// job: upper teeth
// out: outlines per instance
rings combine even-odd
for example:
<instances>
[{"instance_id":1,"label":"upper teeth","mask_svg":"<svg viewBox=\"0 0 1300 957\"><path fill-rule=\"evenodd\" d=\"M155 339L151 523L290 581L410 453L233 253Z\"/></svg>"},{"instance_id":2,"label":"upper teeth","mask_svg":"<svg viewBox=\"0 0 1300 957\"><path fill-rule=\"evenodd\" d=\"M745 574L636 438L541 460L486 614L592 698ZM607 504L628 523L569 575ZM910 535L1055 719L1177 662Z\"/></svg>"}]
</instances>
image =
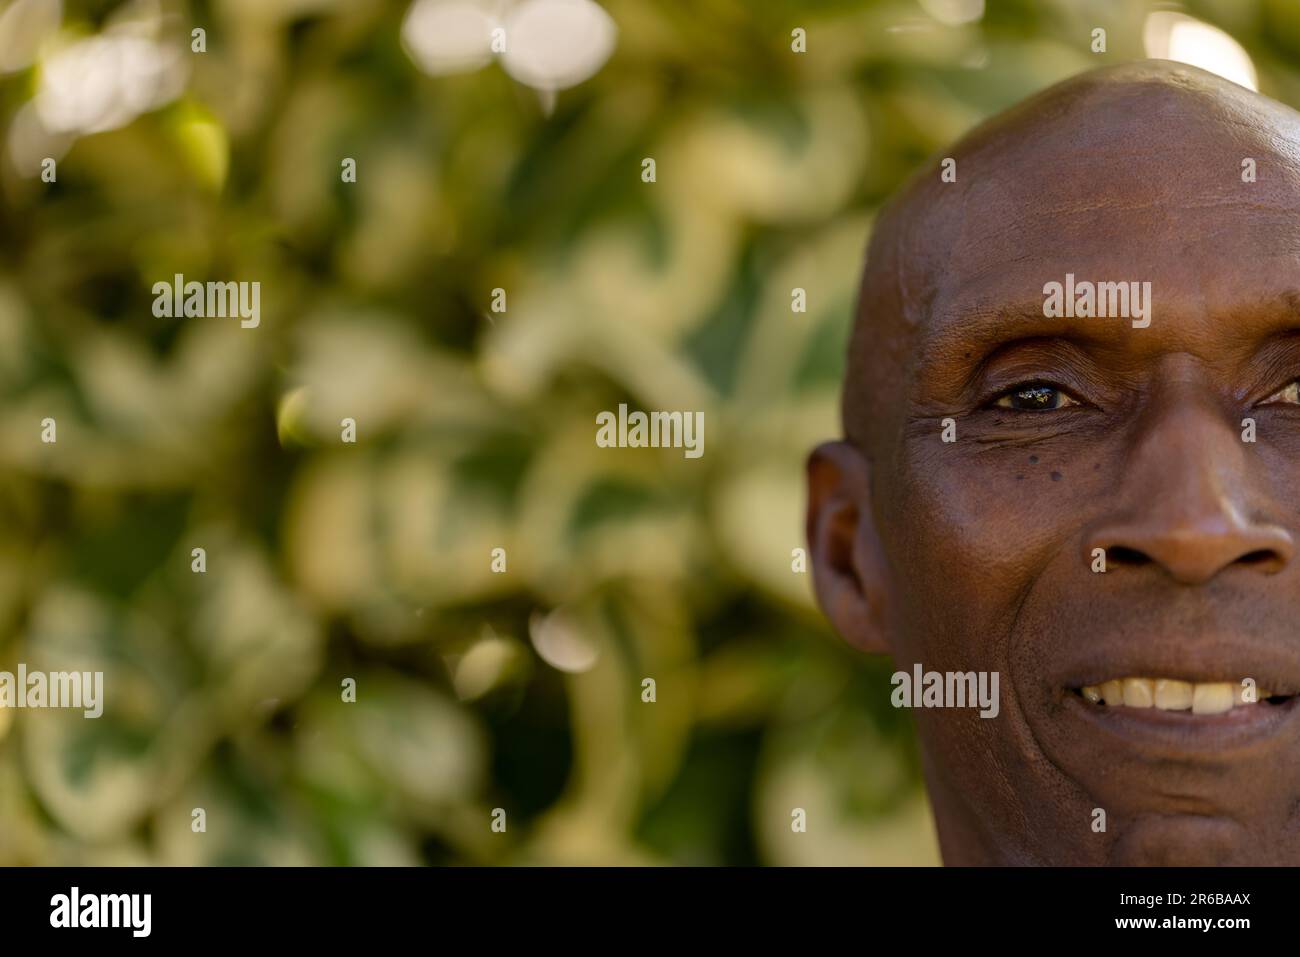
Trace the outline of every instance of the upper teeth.
<instances>
[{"instance_id":1,"label":"upper teeth","mask_svg":"<svg viewBox=\"0 0 1300 957\"><path fill-rule=\"evenodd\" d=\"M1155 707L1162 710L1190 710L1196 714L1215 714L1229 711L1236 705L1255 703L1272 696L1272 691L1257 688L1253 701L1246 700L1246 689L1251 686L1225 682L1194 683L1170 679L1157 679L1129 677L1107 681L1098 686L1086 686L1082 688L1082 695L1090 702L1141 708Z\"/></svg>"}]
</instances>

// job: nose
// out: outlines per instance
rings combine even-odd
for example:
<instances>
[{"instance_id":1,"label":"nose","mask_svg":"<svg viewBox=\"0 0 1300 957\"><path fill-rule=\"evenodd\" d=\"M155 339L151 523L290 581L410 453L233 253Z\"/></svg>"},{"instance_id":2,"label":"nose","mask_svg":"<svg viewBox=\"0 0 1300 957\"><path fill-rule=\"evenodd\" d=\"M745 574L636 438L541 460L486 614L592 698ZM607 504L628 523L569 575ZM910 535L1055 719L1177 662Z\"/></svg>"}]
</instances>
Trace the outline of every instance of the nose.
<instances>
[{"instance_id":1,"label":"nose","mask_svg":"<svg viewBox=\"0 0 1300 957\"><path fill-rule=\"evenodd\" d=\"M1129 487L1120 497L1125 504L1085 533L1085 545L1090 557L1098 547L1105 551L1107 568L1154 564L1179 583L1192 585L1208 582L1229 567L1249 568L1264 573L1277 573L1290 563L1296 547L1288 529L1259 518L1250 505L1250 454L1238 434L1216 409L1188 406L1160 417L1137 438L1125 476Z\"/></svg>"},{"instance_id":2,"label":"nose","mask_svg":"<svg viewBox=\"0 0 1300 957\"><path fill-rule=\"evenodd\" d=\"M1199 584L1208 582L1229 566L1252 567L1267 573L1276 573L1288 564L1293 554L1294 544L1290 534L1276 526L1252 522L1235 509L1220 502L1220 507L1177 517L1170 515L1149 515L1135 521L1117 523L1100 529L1089 544L1090 555L1097 548L1104 549L1107 567L1155 563L1180 584Z\"/></svg>"}]
</instances>

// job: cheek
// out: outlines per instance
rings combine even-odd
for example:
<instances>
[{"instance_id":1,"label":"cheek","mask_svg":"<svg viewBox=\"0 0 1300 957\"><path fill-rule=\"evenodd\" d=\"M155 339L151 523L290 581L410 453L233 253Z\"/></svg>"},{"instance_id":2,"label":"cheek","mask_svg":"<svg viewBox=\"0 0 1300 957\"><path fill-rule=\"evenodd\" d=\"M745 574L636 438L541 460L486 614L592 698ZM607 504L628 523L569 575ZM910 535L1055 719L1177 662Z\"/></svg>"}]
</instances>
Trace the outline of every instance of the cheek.
<instances>
[{"instance_id":1,"label":"cheek","mask_svg":"<svg viewBox=\"0 0 1300 957\"><path fill-rule=\"evenodd\" d=\"M1050 844L1071 820L1082 819L1087 809L1078 803L1073 788L1044 757L1027 722L1023 686L1039 673L1034 643L1017 639L1023 604L1032 592L1033 629L1056 630L1055 609L1071 606L1058 598L1082 576L1070 574L1087 500L1105 494L1101 468L1094 473L1089 458L1086 473L1058 451L1018 449L968 450L923 446L914 450L887 489L878 487L882 539L894 575L891 612L896 668L955 672L999 672L999 715L991 721L971 711L935 709L914 712L931 779L951 801L984 822L1012 819L1036 822L1034 834L998 835L1002 846L1017 846L1031 859L1034 847Z\"/></svg>"},{"instance_id":2,"label":"cheek","mask_svg":"<svg viewBox=\"0 0 1300 957\"><path fill-rule=\"evenodd\" d=\"M1019 603L1043 576L1082 562L1081 532L1112 492L1115 473L1101 453L1059 442L997 447L940 443L938 439L913 441L881 498L882 538L895 574L894 591L904 633L927 646L954 643L984 647L1005 636Z\"/></svg>"}]
</instances>

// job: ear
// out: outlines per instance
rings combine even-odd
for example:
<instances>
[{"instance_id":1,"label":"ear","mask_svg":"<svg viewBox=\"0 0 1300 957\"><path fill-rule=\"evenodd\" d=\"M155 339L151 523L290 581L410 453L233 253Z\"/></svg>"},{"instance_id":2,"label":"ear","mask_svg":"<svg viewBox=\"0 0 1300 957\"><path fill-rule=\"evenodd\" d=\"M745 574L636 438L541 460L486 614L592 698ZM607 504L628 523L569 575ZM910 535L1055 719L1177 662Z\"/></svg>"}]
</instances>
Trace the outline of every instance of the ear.
<instances>
[{"instance_id":1,"label":"ear","mask_svg":"<svg viewBox=\"0 0 1300 957\"><path fill-rule=\"evenodd\" d=\"M854 646L869 653L888 653L890 649L886 625L887 567L871 509L870 466L864 455L854 445L840 441L824 443L812 452L807 462L808 502L806 530L812 561L815 591L820 606L840 634Z\"/></svg>"}]
</instances>

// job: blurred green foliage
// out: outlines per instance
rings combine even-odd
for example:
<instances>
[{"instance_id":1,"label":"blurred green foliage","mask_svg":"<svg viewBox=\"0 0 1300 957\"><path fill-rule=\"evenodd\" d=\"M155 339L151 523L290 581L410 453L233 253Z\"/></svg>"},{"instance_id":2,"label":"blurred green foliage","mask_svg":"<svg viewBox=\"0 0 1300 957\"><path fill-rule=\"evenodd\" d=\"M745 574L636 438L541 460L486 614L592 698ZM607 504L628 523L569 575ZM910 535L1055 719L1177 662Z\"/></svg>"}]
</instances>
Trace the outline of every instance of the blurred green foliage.
<instances>
[{"instance_id":1,"label":"blurred green foliage","mask_svg":"<svg viewBox=\"0 0 1300 957\"><path fill-rule=\"evenodd\" d=\"M909 718L888 706L890 663L861 657L828 631L791 556L803 543L802 461L815 441L838 435L837 396L858 274L873 212L912 170L983 117L1083 68L1143 56L1141 2L992 2L975 22L940 23L951 2L608 0L618 47L594 78L551 96L517 82L495 63L458 75L426 76L400 41L406 2L259 0L219 3L69 3L51 32L30 0L24 19L0 11L0 59L21 60L13 32L45 29L41 46L0 85L7 154L0 175L0 667L105 670L108 707L98 722L74 712L0 712L0 863L934 863L938 860ZM135 31L179 52L183 82L168 99L103 132L31 140L32 104L52 75L51 49L113 30ZM1291 2L1215 2L1184 8L1234 35L1252 55L1265 93L1300 100L1300 14ZM635 408L703 410L706 454L595 447L595 414L623 402ZM154 318L151 285L174 276L262 282L262 322ZM47 144L59 157L53 184L29 168ZM1089 30L1107 27L1109 52L1089 52ZM358 443L340 443L341 418L357 420ZM790 833L793 807L808 811L808 833ZM57 419L57 444L39 441L43 418ZM207 52L190 52L192 27L207 30ZM807 290L808 312L791 313L792 288ZM807 30L807 54L790 51L793 28ZM191 809L206 809L207 833L191 832ZM495 807L507 810L507 833L489 830ZM194 547L206 549L207 573L190 571ZM642 158L656 159L657 182L641 181ZM492 549L505 548L507 572L491 572ZM356 704L340 700L347 677L357 680ZM643 678L656 679L655 703L641 701ZM357 161L355 184L339 176L345 157ZM115 94L89 83L77 102Z\"/></svg>"}]
</instances>

